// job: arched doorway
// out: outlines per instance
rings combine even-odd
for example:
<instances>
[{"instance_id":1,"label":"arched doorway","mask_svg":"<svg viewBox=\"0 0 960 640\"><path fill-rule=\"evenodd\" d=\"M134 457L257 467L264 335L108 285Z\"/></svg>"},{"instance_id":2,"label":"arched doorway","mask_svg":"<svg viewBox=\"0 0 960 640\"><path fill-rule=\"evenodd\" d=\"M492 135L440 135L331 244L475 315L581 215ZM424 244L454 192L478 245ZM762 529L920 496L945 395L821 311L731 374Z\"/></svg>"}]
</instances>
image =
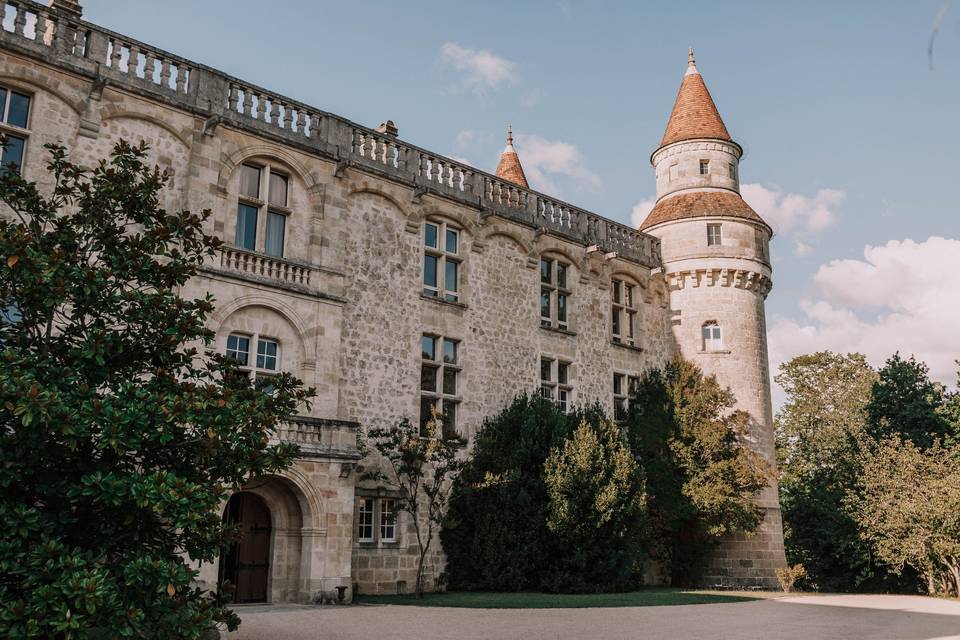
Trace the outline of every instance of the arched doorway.
<instances>
[{"instance_id":1,"label":"arched doorway","mask_svg":"<svg viewBox=\"0 0 960 640\"><path fill-rule=\"evenodd\" d=\"M226 551L220 564L220 582L228 581L235 586L234 603L266 602L268 598L268 583L270 572L270 561L271 523L270 511L262 499L253 493L243 491L232 495L224 513L224 521L231 524L240 523L242 534L240 541L234 544Z\"/></svg>"}]
</instances>

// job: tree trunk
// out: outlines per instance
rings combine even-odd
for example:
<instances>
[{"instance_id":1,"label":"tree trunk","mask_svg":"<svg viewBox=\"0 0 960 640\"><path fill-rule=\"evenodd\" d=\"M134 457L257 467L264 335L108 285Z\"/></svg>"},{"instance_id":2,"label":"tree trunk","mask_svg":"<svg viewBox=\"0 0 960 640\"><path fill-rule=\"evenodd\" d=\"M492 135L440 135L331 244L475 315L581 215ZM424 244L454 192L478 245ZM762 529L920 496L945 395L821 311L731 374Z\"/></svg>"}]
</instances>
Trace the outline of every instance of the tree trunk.
<instances>
[{"instance_id":1,"label":"tree trunk","mask_svg":"<svg viewBox=\"0 0 960 640\"><path fill-rule=\"evenodd\" d=\"M426 550L422 549L419 557L416 578L416 585L415 589L417 598L422 598L423 592L423 578Z\"/></svg>"}]
</instances>

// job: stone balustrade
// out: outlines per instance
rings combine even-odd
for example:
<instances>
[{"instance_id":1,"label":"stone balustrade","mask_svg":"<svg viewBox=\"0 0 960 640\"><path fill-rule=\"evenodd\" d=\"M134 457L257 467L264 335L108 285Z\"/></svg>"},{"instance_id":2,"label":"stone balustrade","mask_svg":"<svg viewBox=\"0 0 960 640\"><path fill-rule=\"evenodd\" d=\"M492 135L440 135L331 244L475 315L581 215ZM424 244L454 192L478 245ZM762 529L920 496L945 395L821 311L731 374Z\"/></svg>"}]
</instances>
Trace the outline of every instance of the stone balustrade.
<instances>
[{"instance_id":1,"label":"stone balustrade","mask_svg":"<svg viewBox=\"0 0 960 640\"><path fill-rule=\"evenodd\" d=\"M315 268L307 264L301 263L229 246L221 248L220 259L220 267L225 270L238 272L274 283L278 282L287 284L306 290L312 290L316 284L313 280Z\"/></svg>"},{"instance_id":2,"label":"stone balustrade","mask_svg":"<svg viewBox=\"0 0 960 640\"><path fill-rule=\"evenodd\" d=\"M80 19L70 13L29 0L0 0L4 18L0 36L3 46L16 49L90 77L153 96L205 118L243 128L336 161L338 165L370 170L412 187L419 193L432 192L481 210L481 216L496 215L609 252L652 268L662 266L659 241L644 233L456 161L251 84L201 64L195 63ZM234 250L224 253L222 266L302 286L309 285L310 269L285 261Z\"/></svg>"},{"instance_id":3,"label":"stone balustrade","mask_svg":"<svg viewBox=\"0 0 960 640\"><path fill-rule=\"evenodd\" d=\"M357 460L361 457L357 445L357 436L358 424L354 422L301 416L292 416L280 423L272 442L291 442L300 446L300 457L308 458L313 457L335 458Z\"/></svg>"}]
</instances>

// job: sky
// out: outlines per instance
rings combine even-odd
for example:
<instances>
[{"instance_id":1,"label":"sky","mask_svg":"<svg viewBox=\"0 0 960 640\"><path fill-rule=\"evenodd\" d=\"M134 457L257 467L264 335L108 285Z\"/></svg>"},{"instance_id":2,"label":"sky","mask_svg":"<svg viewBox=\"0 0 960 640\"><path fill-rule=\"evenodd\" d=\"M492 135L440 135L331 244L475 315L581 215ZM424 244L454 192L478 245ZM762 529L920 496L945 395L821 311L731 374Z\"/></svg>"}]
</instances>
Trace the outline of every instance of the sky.
<instances>
[{"instance_id":1,"label":"sky","mask_svg":"<svg viewBox=\"0 0 960 640\"><path fill-rule=\"evenodd\" d=\"M864 352L875 366L897 351L927 361L934 379L956 384L960 342L960 0L755 2L584 2L573 0L533 2L352 2L196 0L81 0L88 20L368 126L393 119L403 139L491 172L496 167L507 124L513 125L517 150L532 187L616 220L636 226L653 204L654 176L648 160L662 136L692 45L701 72L732 136L746 149L740 167L743 197L773 226L774 288L766 303L772 369L795 355L823 350ZM932 57L927 50L936 26Z\"/></svg>"}]
</instances>

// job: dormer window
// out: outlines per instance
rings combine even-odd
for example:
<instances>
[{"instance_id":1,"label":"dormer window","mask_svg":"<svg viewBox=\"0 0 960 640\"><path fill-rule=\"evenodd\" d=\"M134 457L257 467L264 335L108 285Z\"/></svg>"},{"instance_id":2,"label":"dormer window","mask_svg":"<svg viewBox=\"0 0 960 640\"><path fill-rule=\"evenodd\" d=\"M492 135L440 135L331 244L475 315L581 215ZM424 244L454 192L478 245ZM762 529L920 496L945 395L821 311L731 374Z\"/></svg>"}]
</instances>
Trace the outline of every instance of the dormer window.
<instances>
[{"instance_id":1,"label":"dormer window","mask_svg":"<svg viewBox=\"0 0 960 640\"><path fill-rule=\"evenodd\" d=\"M722 239L721 224L717 223L707 224L707 242L708 246L718 246L722 244Z\"/></svg>"},{"instance_id":2,"label":"dormer window","mask_svg":"<svg viewBox=\"0 0 960 640\"><path fill-rule=\"evenodd\" d=\"M699 169L700 175L709 175L709 160L700 160L699 165Z\"/></svg>"}]
</instances>

